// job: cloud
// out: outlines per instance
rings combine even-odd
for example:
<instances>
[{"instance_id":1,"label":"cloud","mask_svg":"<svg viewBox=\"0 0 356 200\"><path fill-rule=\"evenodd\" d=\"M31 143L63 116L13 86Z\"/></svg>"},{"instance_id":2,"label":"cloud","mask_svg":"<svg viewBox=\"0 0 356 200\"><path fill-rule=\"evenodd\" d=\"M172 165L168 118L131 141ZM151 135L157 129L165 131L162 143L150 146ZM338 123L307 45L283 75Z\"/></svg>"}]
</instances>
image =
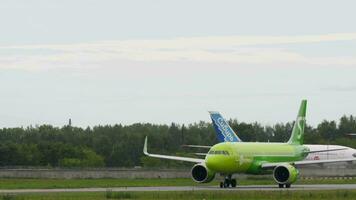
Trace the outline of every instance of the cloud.
<instances>
[{"instance_id":1,"label":"cloud","mask_svg":"<svg viewBox=\"0 0 356 200\"><path fill-rule=\"evenodd\" d=\"M11 54L0 55L0 68L13 69L25 69L29 70L59 68L77 68L104 67L103 63L119 63L125 61L152 62L177 62L181 61L196 62L208 62L250 64L301 64L324 65L356 65L356 58L351 56L347 57L331 56L312 57L303 55L302 52L294 52L288 49L288 46L284 48L276 47L272 45L289 44L304 44L337 41L341 41L356 40L356 33L340 33L338 34L310 35L311 36L233 36L180 38L145 40L133 40L101 41L86 43L60 44L26 45L0 46L0 52L16 52Z\"/></svg>"},{"instance_id":2,"label":"cloud","mask_svg":"<svg viewBox=\"0 0 356 200\"><path fill-rule=\"evenodd\" d=\"M325 87L321 88L322 91L333 92L355 92L356 90L356 86L352 85L353 86L346 86L337 85L333 86Z\"/></svg>"}]
</instances>

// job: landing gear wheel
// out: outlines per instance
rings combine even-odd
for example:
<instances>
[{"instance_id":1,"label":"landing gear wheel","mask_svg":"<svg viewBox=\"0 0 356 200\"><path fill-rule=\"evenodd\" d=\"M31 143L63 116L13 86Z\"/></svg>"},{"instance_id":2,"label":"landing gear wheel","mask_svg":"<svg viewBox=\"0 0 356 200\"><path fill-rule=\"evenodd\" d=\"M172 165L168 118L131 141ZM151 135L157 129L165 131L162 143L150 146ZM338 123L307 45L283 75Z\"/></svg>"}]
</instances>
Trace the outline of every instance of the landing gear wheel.
<instances>
[{"instance_id":1,"label":"landing gear wheel","mask_svg":"<svg viewBox=\"0 0 356 200\"><path fill-rule=\"evenodd\" d=\"M224 179L224 181L222 182L220 182L220 188L236 187L236 179L232 179L232 175L227 175Z\"/></svg>"},{"instance_id":2,"label":"landing gear wheel","mask_svg":"<svg viewBox=\"0 0 356 200\"><path fill-rule=\"evenodd\" d=\"M285 186L286 188L290 188L291 186L291 184L286 184Z\"/></svg>"},{"instance_id":3,"label":"landing gear wheel","mask_svg":"<svg viewBox=\"0 0 356 200\"><path fill-rule=\"evenodd\" d=\"M236 179L232 179L231 182L231 187L236 187L237 184Z\"/></svg>"},{"instance_id":4,"label":"landing gear wheel","mask_svg":"<svg viewBox=\"0 0 356 200\"><path fill-rule=\"evenodd\" d=\"M278 184L279 188L283 188L284 186L284 184Z\"/></svg>"},{"instance_id":5,"label":"landing gear wheel","mask_svg":"<svg viewBox=\"0 0 356 200\"><path fill-rule=\"evenodd\" d=\"M230 185L230 181L229 180L225 180L224 183L224 188L228 188Z\"/></svg>"}]
</instances>

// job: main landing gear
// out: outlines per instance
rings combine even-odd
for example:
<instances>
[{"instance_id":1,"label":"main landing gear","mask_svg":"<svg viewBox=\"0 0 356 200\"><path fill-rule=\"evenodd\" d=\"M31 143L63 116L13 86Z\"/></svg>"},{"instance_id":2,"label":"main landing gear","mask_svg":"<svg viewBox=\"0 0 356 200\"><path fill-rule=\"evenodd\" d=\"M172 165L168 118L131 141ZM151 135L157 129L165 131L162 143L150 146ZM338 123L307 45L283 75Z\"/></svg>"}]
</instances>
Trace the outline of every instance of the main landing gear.
<instances>
[{"instance_id":1,"label":"main landing gear","mask_svg":"<svg viewBox=\"0 0 356 200\"><path fill-rule=\"evenodd\" d=\"M279 188L284 188L285 185L285 188L290 188L291 186L291 184L278 184Z\"/></svg>"},{"instance_id":2,"label":"main landing gear","mask_svg":"<svg viewBox=\"0 0 356 200\"><path fill-rule=\"evenodd\" d=\"M232 179L232 175L227 175L229 176L226 176L223 182L220 182L220 188L236 187L237 184L236 179Z\"/></svg>"}]
</instances>

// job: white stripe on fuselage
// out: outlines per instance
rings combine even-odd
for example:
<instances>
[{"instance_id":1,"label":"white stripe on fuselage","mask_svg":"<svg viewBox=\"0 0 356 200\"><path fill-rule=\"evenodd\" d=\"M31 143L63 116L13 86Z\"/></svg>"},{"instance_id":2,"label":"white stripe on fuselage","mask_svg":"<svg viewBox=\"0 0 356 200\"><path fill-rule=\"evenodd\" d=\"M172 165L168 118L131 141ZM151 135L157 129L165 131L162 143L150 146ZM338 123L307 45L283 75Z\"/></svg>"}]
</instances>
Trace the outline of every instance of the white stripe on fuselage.
<instances>
[{"instance_id":1,"label":"white stripe on fuselage","mask_svg":"<svg viewBox=\"0 0 356 200\"><path fill-rule=\"evenodd\" d=\"M325 152L311 153L304 159L307 160L319 160L336 159L355 158L356 156L356 150L352 148L347 147L338 145L313 145L305 144L304 146L308 147L310 150L311 151L319 151L333 149L348 148L344 150Z\"/></svg>"}]
</instances>

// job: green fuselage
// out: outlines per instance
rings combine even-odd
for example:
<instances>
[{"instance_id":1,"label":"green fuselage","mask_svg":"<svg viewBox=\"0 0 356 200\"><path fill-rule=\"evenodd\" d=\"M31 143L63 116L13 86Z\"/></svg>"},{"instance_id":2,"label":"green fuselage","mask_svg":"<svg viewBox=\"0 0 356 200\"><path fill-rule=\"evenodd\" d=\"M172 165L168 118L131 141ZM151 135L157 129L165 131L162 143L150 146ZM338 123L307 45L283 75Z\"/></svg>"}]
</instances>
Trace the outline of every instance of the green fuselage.
<instances>
[{"instance_id":1,"label":"green fuselage","mask_svg":"<svg viewBox=\"0 0 356 200\"><path fill-rule=\"evenodd\" d=\"M284 143L267 143L235 142L225 142L214 145L210 150L205 159L206 166L211 170L215 172L220 173L231 174L236 173L259 174L267 172L261 169L261 164L267 162L269 163L274 162L286 162L303 160L307 156L309 149L303 145L299 145Z\"/></svg>"}]
</instances>

